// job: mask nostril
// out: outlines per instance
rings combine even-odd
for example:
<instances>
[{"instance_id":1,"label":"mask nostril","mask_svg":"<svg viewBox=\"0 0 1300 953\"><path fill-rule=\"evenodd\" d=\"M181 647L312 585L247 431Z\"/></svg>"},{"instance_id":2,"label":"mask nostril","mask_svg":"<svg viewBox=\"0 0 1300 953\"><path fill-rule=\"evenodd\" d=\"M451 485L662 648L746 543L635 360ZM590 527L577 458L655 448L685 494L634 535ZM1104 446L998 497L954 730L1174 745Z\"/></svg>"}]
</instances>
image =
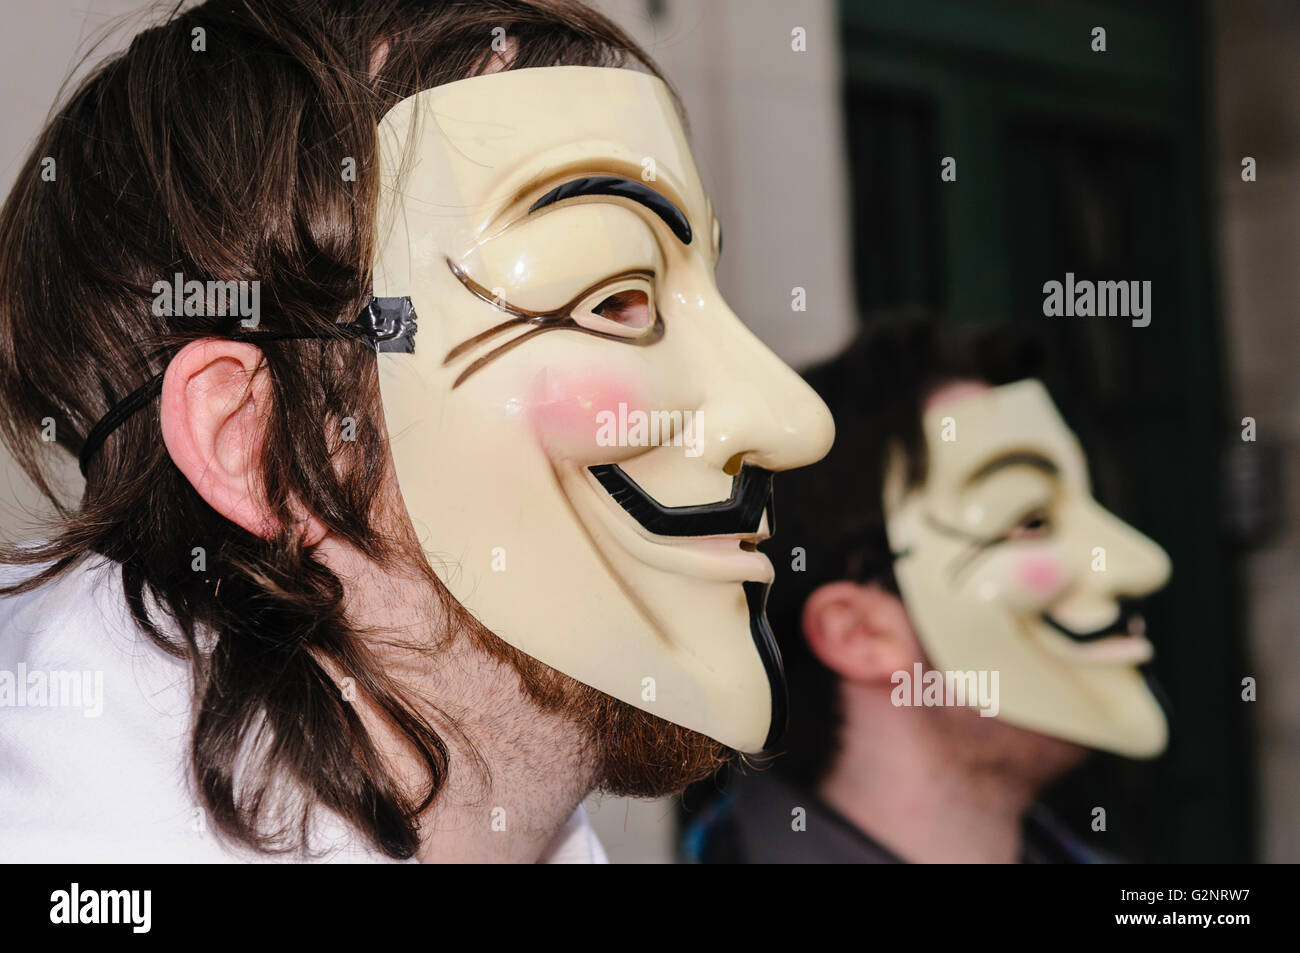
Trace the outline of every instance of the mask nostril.
<instances>
[{"instance_id":1,"label":"mask nostril","mask_svg":"<svg viewBox=\"0 0 1300 953\"><path fill-rule=\"evenodd\" d=\"M744 454L738 453L729 458L723 468L724 472L729 475L734 476L739 473L743 464Z\"/></svg>"}]
</instances>

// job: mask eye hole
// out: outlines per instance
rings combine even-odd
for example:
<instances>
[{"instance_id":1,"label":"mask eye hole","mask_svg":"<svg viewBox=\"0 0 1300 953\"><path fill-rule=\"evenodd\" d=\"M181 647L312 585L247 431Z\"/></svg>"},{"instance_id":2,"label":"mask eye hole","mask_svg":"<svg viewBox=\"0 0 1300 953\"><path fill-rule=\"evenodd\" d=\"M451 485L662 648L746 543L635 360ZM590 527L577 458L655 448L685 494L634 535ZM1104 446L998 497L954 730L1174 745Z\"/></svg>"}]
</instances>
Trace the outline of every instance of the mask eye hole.
<instances>
[{"instance_id":1,"label":"mask eye hole","mask_svg":"<svg viewBox=\"0 0 1300 953\"><path fill-rule=\"evenodd\" d=\"M1036 539L1048 536L1052 532L1053 526L1050 515L1045 509L1037 509L1027 514L1019 520L1007 535L1007 539L1014 540Z\"/></svg>"},{"instance_id":2,"label":"mask eye hole","mask_svg":"<svg viewBox=\"0 0 1300 953\"><path fill-rule=\"evenodd\" d=\"M573 320L585 329L635 340L648 333L655 324L652 290L648 281L641 277L621 281L600 290L592 295L571 313Z\"/></svg>"},{"instance_id":3,"label":"mask eye hole","mask_svg":"<svg viewBox=\"0 0 1300 953\"><path fill-rule=\"evenodd\" d=\"M647 328L651 323L648 294L644 290L635 289L608 296L598 305L591 310L596 314L630 329Z\"/></svg>"}]
</instances>

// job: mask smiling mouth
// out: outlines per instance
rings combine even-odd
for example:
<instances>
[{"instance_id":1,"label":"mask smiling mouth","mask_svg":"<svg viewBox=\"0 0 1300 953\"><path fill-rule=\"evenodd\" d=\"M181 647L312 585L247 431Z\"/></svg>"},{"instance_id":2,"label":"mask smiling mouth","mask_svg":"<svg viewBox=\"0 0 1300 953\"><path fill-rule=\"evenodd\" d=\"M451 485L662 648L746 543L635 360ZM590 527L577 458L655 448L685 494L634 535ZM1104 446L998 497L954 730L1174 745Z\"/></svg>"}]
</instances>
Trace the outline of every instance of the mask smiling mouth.
<instances>
[{"instance_id":1,"label":"mask smiling mouth","mask_svg":"<svg viewBox=\"0 0 1300 953\"><path fill-rule=\"evenodd\" d=\"M1114 621L1099 629L1091 631L1081 631L1072 629L1053 618L1047 613L1042 614L1043 621L1060 633L1079 643L1088 643L1111 637L1145 637L1145 619L1129 604L1121 603L1118 617Z\"/></svg>"},{"instance_id":2,"label":"mask smiling mouth","mask_svg":"<svg viewBox=\"0 0 1300 953\"><path fill-rule=\"evenodd\" d=\"M1121 602L1117 619L1098 629L1086 631L1072 629L1045 612L1039 617L1052 631L1069 640L1052 639L1051 643L1055 651L1072 659L1134 663L1148 660L1153 654L1151 643L1147 640L1145 620L1132 604Z\"/></svg>"},{"instance_id":3,"label":"mask smiling mouth","mask_svg":"<svg viewBox=\"0 0 1300 953\"><path fill-rule=\"evenodd\" d=\"M769 558L756 548L772 533L772 471L746 466L732 478L731 496L722 501L668 507L653 497L616 464L572 468L571 477L581 477L587 490L570 495L584 519L596 521L604 535L641 563L666 572L704 581L772 583L775 573Z\"/></svg>"},{"instance_id":4,"label":"mask smiling mouth","mask_svg":"<svg viewBox=\"0 0 1300 953\"><path fill-rule=\"evenodd\" d=\"M669 537L751 537L754 544L763 540L773 532L772 493L772 471L744 465L733 481L731 496L725 501L672 507L662 505L636 483L616 463L588 467L591 473L611 497L650 534ZM766 534L762 533L765 515L767 519Z\"/></svg>"},{"instance_id":5,"label":"mask smiling mouth","mask_svg":"<svg viewBox=\"0 0 1300 953\"><path fill-rule=\"evenodd\" d=\"M768 557L757 550L757 546L772 535L772 471L745 465L733 479L731 495L724 501L667 507L648 493L616 464L605 464L586 468L594 491L613 505L602 506L601 520L626 549L643 562L669 572L697 578L729 582L771 582L775 575Z\"/></svg>"}]
</instances>

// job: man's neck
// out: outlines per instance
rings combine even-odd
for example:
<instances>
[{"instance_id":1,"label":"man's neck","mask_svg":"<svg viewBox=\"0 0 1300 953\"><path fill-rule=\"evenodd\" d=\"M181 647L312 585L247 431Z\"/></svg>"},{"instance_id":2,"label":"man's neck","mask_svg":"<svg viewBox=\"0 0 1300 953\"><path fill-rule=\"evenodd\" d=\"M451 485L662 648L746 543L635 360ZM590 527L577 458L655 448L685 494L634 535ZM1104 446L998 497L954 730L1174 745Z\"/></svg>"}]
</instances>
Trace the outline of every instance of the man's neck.
<instances>
[{"instance_id":1,"label":"man's neck","mask_svg":"<svg viewBox=\"0 0 1300 953\"><path fill-rule=\"evenodd\" d=\"M586 762L578 728L560 716L542 712L518 690L518 676L504 664L475 654L457 658L451 669L455 676L439 677L432 672L426 681L439 686L428 693L459 726L439 731L448 747L449 770L446 785L421 819L418 859L422 862L532 863L540 860L592 786L593 772ZM452 682L474 686L470 699L449 692Z\"/></svg>"},{"instance_id":2,"label":"man's neck","mask_svg":"<svg viewBox=\"0 0 1300 953\"><path fill-rule=\"evenodd\" d=\"M392 642L373 646L387 674L403 686L446 746L446 779L433 802L420 818L420 845L416 857L422 862L534 862L539 861L595 782L582 729L560 712L543 712L523 691L518 674L508 665L477 649L463 632L441 635L449 627L444 610L416 581L378 577L383 580L350 589L349 618ZM422 758L370 703L357 699L359 712L395 778L410 791L424 793L429 782ZM353 561L333 552L328 561L337 573L358 577L341 563Z\"/></svg>"},{"instance_id":3,"label":"man's neck","mask_svg":"<svg viewBox=\"0 0 1300 953\"><path fill-rule=\"evenodd\" d=\"M941 719L957 713L893 708L884 693L858 688L847 688L843 699L844 721L841 752L819 787L819 795L846 819L905 861L917 863L1014 863L1020 858L1022 816L1034 797L1038 784L992 759L982 759L963 738L945 730Z\"/></svg>"}]
</instances>

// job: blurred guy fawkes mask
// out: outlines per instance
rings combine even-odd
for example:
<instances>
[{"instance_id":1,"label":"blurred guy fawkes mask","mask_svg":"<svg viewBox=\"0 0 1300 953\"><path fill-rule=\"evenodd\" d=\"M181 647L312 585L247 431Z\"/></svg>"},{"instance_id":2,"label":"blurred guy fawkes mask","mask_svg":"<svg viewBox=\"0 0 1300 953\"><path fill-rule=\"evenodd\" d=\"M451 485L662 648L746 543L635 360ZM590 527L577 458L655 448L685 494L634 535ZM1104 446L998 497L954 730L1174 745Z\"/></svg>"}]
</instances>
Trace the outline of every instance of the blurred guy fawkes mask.
<instances>
[{"instance_id":1,"label":"blurred guy fawkes mask","mask_svg":"<svg viewBox=\"0 0 1300 953\"><path fill-rule=\"evenodd\" d=\"M936 668L954 671L988 670L1000 672L1000 717L1023 728L1135 758L1159 755L1167 741L1166 717L1137 667L1153 656L1140 618L1130 613L1127 602L1163 587L1171 572L1169 557L1159 546L1100 506L1092 497L1084 453L1038 380L1023 380L930 408L922 418L929 464L924 485L905 491L900 453L892 458L885 491L888 539L896 556L895 575L924 648Z\"/></svg>"},{"instance_id":2,"label":"blurred guy fawkes mask","mask_svg":"<svg viewBox=\"0 0 1300 953\"><path fill-rule=\"evenodd\" d=\"M655 77L620 69L552 66L479 76L422 92L396 105L380 123L381 188L374 269L376 297L411 297L416 327L380 349L379 368L384 412L403 500L432 566L454 596L499 638L582 683L737 749L759 750L784 720L784 675L762 610L773 567L753 546L771 532L771 472L813 463L829 450L834 426L822 400L744 327L714 286L720 234L666 86Z\"/></svg>"}]
</instances>

